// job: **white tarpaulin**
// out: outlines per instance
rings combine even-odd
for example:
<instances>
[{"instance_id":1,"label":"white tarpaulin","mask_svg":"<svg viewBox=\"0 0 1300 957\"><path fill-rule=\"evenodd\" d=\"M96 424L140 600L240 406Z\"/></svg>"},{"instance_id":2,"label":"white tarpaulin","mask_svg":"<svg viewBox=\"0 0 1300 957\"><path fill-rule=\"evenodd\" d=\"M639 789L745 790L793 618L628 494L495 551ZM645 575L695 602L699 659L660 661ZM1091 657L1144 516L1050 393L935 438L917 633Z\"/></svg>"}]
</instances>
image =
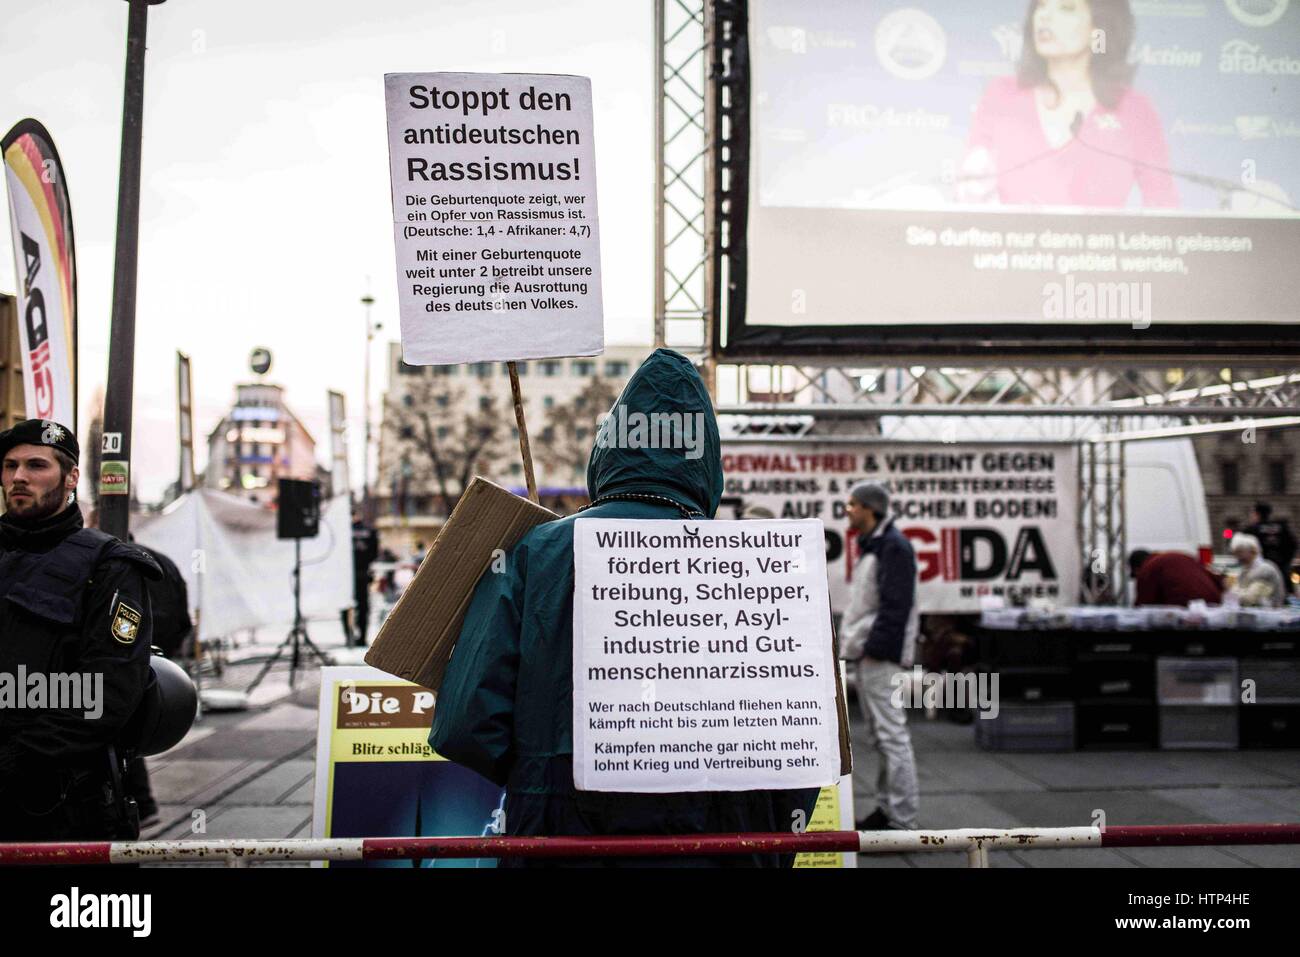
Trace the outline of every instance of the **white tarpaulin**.
<instances>
[{"instance_id":1,"label":"white tarpaulin","mask_svg":"<svg viewBox=\"0 0 1300 957\"><path fill-rule=\"evenodd\" d=\"M201 639L228 635L237 630L292 625L293 616L294 541L276 538L276 512L217 490L201 489L181 497L156 518L136 529L136 541L162 552L176 563L188 585L191 612L200 611ZM337 621L340 610L353 604L350 510L346 495L323 503L319 536L302 540L301 602L304 618Z\"/></svg>"}]
</instances>

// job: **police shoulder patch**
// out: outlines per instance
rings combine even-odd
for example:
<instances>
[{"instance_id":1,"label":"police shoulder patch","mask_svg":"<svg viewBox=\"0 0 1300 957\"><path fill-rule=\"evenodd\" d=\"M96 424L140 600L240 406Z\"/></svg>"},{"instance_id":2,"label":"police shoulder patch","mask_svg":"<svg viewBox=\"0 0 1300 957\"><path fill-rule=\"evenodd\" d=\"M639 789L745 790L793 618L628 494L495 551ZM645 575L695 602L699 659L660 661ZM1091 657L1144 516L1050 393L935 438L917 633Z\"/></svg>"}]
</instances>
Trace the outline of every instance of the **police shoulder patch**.
<instances>
[{"instance_id":1,"label":"police shoulder patch","mask_svg":"<svg viewBox=\"0 0 1300 957\"><path fill-rule=\"evenodd\" d=\"M142 620L142 611L120 597L115 604L111 618L111 631L113 639L123 644L132 644L137 638Z\"/></svg>"}]
</instances>

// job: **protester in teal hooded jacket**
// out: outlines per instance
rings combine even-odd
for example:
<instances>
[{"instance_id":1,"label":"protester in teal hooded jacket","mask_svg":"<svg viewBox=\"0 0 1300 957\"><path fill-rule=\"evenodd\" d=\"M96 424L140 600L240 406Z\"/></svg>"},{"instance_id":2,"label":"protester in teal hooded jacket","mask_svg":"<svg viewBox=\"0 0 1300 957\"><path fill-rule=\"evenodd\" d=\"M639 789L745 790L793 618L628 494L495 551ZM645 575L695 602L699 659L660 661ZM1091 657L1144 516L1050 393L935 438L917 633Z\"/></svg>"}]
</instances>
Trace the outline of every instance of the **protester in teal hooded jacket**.
<instances>
[{"instance_id":1,"label":"protester in teal hooded jacket","mask_svg":"<svg viewBox=\"0 0 1300 957\"><path fill-rule=\"evenodd\" d=\"M818 790L638 794L576 791L573 782L572 706L573 516L534 527L507 555L505 572L486 574L476 588L437 699L429 743L437 752L506 788L506 833L524 836L786 832L811 816ZM586 480L593 504L583 518L670 519L688 516L714 518L723 488L719 436L710 398L698 373L684 356L661 348L647 359L627 384L612 411L700 414L704 428L681 436L676 448L627 448L598 438L589 460ZM682 858L601 859L600 864L774 866L791 864L794 856L769 854Z\"/></svg>"}]
</instances>

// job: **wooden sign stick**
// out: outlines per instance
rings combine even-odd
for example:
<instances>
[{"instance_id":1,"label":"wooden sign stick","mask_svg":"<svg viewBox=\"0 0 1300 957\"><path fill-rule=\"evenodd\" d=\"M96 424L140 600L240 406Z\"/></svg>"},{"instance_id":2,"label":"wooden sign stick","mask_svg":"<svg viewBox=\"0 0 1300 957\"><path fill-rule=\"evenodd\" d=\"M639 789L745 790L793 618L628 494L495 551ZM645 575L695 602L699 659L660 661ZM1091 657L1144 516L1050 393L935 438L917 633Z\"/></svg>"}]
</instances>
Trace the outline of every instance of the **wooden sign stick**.
<instances>
[{"instance_id":1,"label":"wooden sign stick","mask_svg":"<svg viewBox=\"0 0 1300 957\"><path fill-rule=\"evenodd\" d=\"M511 360L507 363L509 374L516 420L529 500L535 504L539 503L527 429L516 362Z\"/></svg>"}]
</instances>

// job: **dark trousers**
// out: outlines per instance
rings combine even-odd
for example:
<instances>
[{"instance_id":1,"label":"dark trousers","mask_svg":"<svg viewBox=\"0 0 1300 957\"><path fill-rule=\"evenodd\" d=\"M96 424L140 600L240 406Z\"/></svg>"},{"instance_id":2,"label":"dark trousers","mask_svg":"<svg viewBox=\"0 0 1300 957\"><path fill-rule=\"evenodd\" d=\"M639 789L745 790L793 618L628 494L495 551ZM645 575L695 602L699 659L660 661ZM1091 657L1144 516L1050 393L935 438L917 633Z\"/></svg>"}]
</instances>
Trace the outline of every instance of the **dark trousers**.
<instances>
[{"instance_id":1,"label":"dark trousers","mask_svg":"<svg viewBox=\"0 0 1300 957\"><path fill-rule=\"evenodd\" d=\"M135 757L128 762L125 776L123 781L127 794L133 797L139 809L141 818L147 817L158 811L156 802L152 794L148 772L144 757Z\"/></svg>"},{"instance_id":2,"label":"dark trousers","mask_svg":"<svg viewBox=\"0 0 1300 957\"><path fill-rule=\"evenodd\" d=\"M128 796L119 802L106 772L60 769L51 772L14 777L0 783L0 842L134 840L139 836L139 819L135 801Z\"/></svg>"},{"instance_id":3,"label":"dark trousers","mask_svg":"<svg viewBox=\"0 0 1300 957\"><path fill-rule=\"evenodd\" d=\"M357 599L355 608L353 622L349 623L348 609L341 610L340 617L343 625L346 643L350 647L354 645L365 646L367 635L369 619L369 604L368 599Z\"/></svg>"},{"instance_id":4,"label":"dark trousers","mask_svg":"<svg viewBox=\"0 0 1300 957\"><path fill-rule=\"evenodd\" d=\"M358 588L355 594L356 607L354 628L356 643L361 646L366 646L369 621L369 591L368 586Z\"/></svg>"}]
</instances>

